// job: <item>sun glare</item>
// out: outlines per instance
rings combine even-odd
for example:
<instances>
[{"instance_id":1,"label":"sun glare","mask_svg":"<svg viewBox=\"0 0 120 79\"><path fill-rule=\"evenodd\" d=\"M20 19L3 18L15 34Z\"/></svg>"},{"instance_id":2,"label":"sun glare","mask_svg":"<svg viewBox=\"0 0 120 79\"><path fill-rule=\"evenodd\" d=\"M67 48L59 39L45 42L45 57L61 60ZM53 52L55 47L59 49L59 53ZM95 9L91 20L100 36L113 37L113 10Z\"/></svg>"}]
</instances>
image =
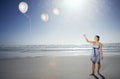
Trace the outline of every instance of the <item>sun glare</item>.
<instances>
[{"instance_id":1,"label":"sun glare","mask_svg":"<svg viewBox=\"0 0 120 79\"><path fill-rule=\"evenodd\" d=\"M64 0L64 5L68 8L72 9L76 9L82 7L80 8L84 8L87 3L88 0Z\"/></svg>"}]
</instances>

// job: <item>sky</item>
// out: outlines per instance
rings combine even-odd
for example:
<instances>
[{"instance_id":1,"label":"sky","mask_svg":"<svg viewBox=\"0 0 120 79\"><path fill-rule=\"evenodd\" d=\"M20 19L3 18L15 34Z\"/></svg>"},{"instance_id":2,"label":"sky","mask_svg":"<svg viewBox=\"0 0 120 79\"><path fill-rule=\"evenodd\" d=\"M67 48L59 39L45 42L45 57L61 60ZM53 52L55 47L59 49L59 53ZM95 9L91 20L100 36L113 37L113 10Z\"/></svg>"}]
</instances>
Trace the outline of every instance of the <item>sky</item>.
<instances>
[{"instance_id":1,"label":"sky","mask_svg":"<svg viewBox=\"0 0 120 79\"><path fill-rule=\"evenodd\" d=\"M86 34L90 40L93 40L95 35L99 35L101 37L100 41L104 43L120 43L120 35L119 37L120 31L119 32L120 26L120 0L0 0L0 43L22 44L26 44L28 45L32 44L36 45L47 44L45 45L52 44L74 44L78 45L86 43L83 37L83 34ZM21 13L19 9L18 8L19 3L23 1L28 4L28 10L25 14ZM47 13L49 17L49 21L45 22L41 19L41 14L44 14L42 13ZM55 15L52 10L55 8L59 8L60 15ZM31 26L31 30L30 32L30 28Z\"/></svg>"}]
</instances>

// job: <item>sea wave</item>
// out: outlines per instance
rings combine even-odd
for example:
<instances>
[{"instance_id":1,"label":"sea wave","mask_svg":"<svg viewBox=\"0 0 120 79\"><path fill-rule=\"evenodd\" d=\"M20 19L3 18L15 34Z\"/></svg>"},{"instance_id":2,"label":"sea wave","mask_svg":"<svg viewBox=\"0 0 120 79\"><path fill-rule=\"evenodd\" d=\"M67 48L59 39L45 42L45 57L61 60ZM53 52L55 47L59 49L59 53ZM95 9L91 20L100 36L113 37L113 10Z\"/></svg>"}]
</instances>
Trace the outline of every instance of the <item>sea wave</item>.
<instances>
[{"instance_id":1,"label":"sea wave","mask_svg":"<svg viewBox=\"0 0 120 79\"><path fill-rule=\"evenodd\" d=\"M31 57L46 56L71 56L86 55L90 55L92 51L91 48L92 50L92 45L18 45L14 46L0 46L0 59L9 58L16 58ZM116 44L104 44L103 47L103 53L106 55L120 55L120 44L118 43Z\"/></svg>"}]
</instances>

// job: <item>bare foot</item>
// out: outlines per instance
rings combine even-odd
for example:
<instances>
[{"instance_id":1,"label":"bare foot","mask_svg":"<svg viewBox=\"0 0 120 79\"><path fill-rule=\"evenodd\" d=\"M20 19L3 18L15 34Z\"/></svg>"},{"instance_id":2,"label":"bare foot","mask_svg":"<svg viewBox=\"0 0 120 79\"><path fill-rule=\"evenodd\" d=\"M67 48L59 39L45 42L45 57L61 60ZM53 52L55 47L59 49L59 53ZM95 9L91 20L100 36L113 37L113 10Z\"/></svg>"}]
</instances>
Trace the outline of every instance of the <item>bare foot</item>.
<instances>
[{"instance_id":1,"label":"bare foot","mask_svg":"<svg viewBox=\"0 0 120 79\"><path fill-rule=\"evenodd\" d=\"M100 75L100 72L98 70L98 75Z\"/></svg>"},{"instance_id":2,"label":"bare foot","mask_svg":"<svg viewBox=\"0 0 120 79\"><path fill-rule=\"evenodd\" d=\"M91 73L90 76L94 76L94 73Z\"/></svg>"}]
</instances>

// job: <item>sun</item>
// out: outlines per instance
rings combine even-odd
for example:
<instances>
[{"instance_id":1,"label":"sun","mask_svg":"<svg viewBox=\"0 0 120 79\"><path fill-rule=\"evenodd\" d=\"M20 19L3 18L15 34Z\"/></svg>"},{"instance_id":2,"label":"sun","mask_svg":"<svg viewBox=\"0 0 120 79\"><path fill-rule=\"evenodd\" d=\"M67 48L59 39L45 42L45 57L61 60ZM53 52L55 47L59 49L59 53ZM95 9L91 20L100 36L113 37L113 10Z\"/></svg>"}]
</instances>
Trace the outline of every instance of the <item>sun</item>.
<instances>
[{"instance_id":1,"label":"sun","mask_svg":"<svg viewBox=\"0 0 120 79\"><path fill-rule=\"evenodd\" d=\"M64 6L68 9L73 9L73 10L77 9L77 10L81 8L85 8L88 3L88 0L64 0L63 2Z\"/></svg>"}]
</instances>

